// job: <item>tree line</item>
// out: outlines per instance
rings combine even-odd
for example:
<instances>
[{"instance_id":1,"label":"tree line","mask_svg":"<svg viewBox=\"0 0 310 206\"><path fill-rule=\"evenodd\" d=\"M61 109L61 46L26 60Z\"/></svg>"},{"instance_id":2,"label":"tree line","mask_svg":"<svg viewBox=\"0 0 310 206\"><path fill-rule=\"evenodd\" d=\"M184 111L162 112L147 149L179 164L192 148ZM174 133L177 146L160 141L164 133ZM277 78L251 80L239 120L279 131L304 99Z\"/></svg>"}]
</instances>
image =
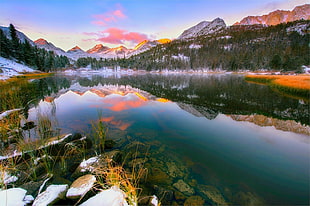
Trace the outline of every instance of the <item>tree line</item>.
<instances>
[{"instance_id":1,"label":"tree line","mask_svg":"<svg viewBox=\"0 0 310 206\"><path fill-rule=\"evenodd\" d=\"M309 54L309 42L310 36L309 32L302 34L296 31L288 31L293 27L300 27L305 26L309 28L310 20L300 20L300 21L285 23L274 26L252 25L245 25L231 26L218 33L210 35L200 36L187 40L175 40L167 44L158 45L144 52L129 58L106 59L98 61L90 58L83 59L83 62L95 68L120 66L122 68L149 70L226 70L230 71L245 70L260 70L295 71L300 72L302 65L310 65Z\"/></svg>"},{"instance_id":2,"label":"tree line","mask_svg":"<svg viewBox=\"0 0 310 206\"><path fill-rule=\"evenodd\" d=\"M60 56L56 55L53 51L47 51L43 49L33 46L25 39L22 43L18 37L17 32L13 24L9 24L9 29L11 40L7 38L2 29L0 29L0 56L7 58L11 58L15 59L19 62L22 62L28 66L32 67L45 72L58 70L58 69L66 67L69 65L69 59L65 56Z\"/></svg>"}]
</instances>

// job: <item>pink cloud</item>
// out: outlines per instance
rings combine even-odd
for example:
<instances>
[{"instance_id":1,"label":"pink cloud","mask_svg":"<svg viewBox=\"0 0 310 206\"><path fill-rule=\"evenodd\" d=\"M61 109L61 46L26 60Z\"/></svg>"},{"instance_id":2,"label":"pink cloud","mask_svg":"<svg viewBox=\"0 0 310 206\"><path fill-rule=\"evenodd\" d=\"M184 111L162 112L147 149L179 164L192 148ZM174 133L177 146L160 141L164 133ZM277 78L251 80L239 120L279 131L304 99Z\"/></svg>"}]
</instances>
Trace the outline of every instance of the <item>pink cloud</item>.
<instances>
[{"instance_id":1,"label":"pink cloud","mask_svg":"<svg viewBox=\"0 0 310 206\"><path fill-rule=\"evenodd\" d=\"M139 43L144 40L148 40L149 39L147 35L142 33L135 32L131 32L117 28L109 28L107 29L96 33L92 32L84 32L85 35L92 36L97 36L96 41L113 44L124 44L127 42L133 43L135 44Z\"/></svg>"},{"instance_id":2,"label":"pink cloud","mask_svg":"<svg viewBox=\"0 0 310 206\"><path fill-rule=\"evenodd\" d=\"M113 15L119 18L126 18L126 17L122 11L120 10L115 10L114 12L113 10Z\"/></svg>"},{"instance_id":3,"label":"pink cloud","mask_svg":"<svg viewBox=\"0 0 310 206\"><path fill-rule=\"evenodd\" d=\"M120 19L124 19L128 17L123 13L124 12L120 9L116 9L118 10L111 11L101 14L97 14L92 16L95 20L90 23L101 26L107 26L107 23L110 22L116 22Z\"/></svg>"}]
</instances>

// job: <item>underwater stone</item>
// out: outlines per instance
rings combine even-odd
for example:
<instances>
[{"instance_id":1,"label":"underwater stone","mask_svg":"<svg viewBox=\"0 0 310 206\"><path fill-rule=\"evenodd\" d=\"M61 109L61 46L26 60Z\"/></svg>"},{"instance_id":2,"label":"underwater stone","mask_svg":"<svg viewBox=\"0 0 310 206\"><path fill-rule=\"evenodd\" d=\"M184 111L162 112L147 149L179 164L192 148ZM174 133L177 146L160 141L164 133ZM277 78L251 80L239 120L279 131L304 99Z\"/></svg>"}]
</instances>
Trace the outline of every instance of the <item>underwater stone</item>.
<instances>
[{"instance_id":1,"label":"underwater stone","mask_svg":"<svg viewBox=\"0 0 310 206\"><path fill-rule=\"evenodd\" d=\"M180 179L175 183L172 185L181 192L185 194L186 195L193 195L194 193L194 189L188 185L188 184L183 181L183 180Z\"/></svg>"}]
</instances>

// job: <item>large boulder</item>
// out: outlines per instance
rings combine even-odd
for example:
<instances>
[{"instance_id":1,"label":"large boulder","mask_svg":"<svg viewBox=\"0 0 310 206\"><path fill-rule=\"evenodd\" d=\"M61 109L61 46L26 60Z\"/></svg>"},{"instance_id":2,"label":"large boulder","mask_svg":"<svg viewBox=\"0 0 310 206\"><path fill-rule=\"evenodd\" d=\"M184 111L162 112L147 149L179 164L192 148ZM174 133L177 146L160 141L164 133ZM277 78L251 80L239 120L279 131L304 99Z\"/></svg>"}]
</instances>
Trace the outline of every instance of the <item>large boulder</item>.
<instances>
[{"instance_id":1,"label":"large boulder","mask_svg":"<svg viewBox=\"0 0 310 206\"><path fill-rule=\"evenodd\" d=\"M88 174L81 177L80 177L74 181L67 192L66 197L69 199L76 199L84 196L93 186L96 181L96 177L94 175Z\"/></svg>"},{"instance_id":2,"label":"large boulder","mask_svg":"<svg viewBox=\"0 0 310 206\"><path fill-rule=\"evenodd\" d=\"M64 185L52 185L48 186L46 190L38 195L34 201L33 204L33 206L40 206L51 205L55 203L61 199L64 199L68 188L68 185L66 184Z\"/></svg>"},{"instance_id":3,"label":"large boulder","mask_svg":"<svg viewBox=\"0 0 310 206\"><path fill-rule=\"evenodd\" d=\"M0 206L23 206L25 205L24 198L27 192L27 191L21 188L13 188L9 189L0 191Z\"/></svg>"},{"instance_id":4,"label":"large boulder","mask_svg":"<svg viewBox=\"0 0 310 206\"><path fill-rule=\"evenodd\" d=\"M81 206L92 206L96 205L105 206L128 206L128 204L125 198L126 196L124 192L117 186L112 186L110 189L104 190L96 195L92 197L80 205Z\"/></svg>"}]
</instances>

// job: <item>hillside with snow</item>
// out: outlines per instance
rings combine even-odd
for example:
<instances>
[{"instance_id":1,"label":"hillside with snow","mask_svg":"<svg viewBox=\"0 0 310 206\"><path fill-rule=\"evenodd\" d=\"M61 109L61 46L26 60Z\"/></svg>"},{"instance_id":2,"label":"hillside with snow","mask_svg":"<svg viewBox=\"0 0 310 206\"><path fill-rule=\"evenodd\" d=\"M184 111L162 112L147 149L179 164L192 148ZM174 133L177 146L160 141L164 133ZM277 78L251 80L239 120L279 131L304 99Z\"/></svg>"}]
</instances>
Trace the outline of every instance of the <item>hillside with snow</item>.
<instances>
[{"instance_id":1,"label":"hillside with snow","mask_svg":"<svg viewBox=\"0 0 310 206\"><path fill-rule=\"evenodd\" d=\"M53 51L55 54L60 55L66 56L66 52L63 50L57 47L53 44L51 42L47 42L45 39L41 38L34 41L34 42L37 47L42 48L48 51Z\"/></svg>"},{"instance_id":2,"label":"hillside with snow","mask_svg":"<svg viewBox=\"0 0 310 206\"><path fill-rule=\"evenodd\" d=\"M35 70L29 67L22 64L16 62L12 60L1 57L0 58L0 80L4 80L10 78L10 77L20 75L21 72L34 72Z\"/></svg>"},{"instance_id":3,"label":"hillside with snow","mask_svg":"<svg viewBox=\"0 0 310 206\"><path fill-rule=\"evenodd\" d=\"M206 35L214 33L226 28L226 25L223 19L219 18L217 18L212 21L203 21L192 27L184 31L178 38L179 39L186 39L199 36L202 35Z\"/></svg>"}]
</instances>

